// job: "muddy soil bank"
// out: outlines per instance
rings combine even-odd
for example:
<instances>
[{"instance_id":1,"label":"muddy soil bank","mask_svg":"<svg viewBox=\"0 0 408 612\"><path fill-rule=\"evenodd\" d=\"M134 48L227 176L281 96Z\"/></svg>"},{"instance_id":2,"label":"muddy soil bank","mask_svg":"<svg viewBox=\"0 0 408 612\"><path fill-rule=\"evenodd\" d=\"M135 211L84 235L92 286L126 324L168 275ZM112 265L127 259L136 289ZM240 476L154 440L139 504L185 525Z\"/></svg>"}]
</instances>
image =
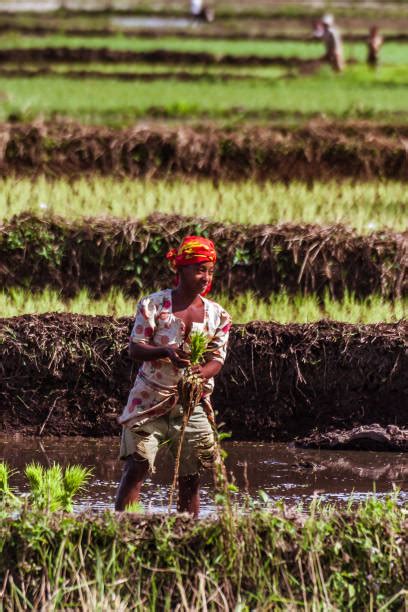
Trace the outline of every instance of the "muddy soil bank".
<instances>
[{"instance_id":1,"label":"muddy soil bank","mask_svg":"<svg viewBox=\"0 0 408 612\"><path fill-rule=\"evenodd\" d=\"M408 296L408 234L382 231L368 235L359 235L353 230L340 225L326 226L311 225L245 226L214 223L205 219L155 214L143 220L98 218L82 219L74 222L58 217L39 217L23 214L0 225L0 283L3 288L26 287L33 291L51 287L59 290L69 298L85 287L93 296L99 296L116 287L131 296L138 295L142 287L156 289L172 285L173 279L165 255L170 248L177 246L186 234L210 235L216 243L219 257L214 284L216 290L233 296L249 290L263 297L282 290L292 293L311 293L323 296L326 292L336 299L342 298L347 290L360 298L375 293L388 298Z\"/></svg>"},{"instance_id":2,"label":"muddy soil bank","mask_svg":"<svg viewBox=\"0 0 408 612\"><path fill-rule=\"evenodd\" d=\"M203 177L218 180L236 180L245 179L262 180L273 179L286 181L297 180L307 181L352 178L365 180L382 178L408 180L408 161L404 139L408 132L408 128L367 123L334 123L321 121L310 123L298 129L254 125L227 129L208 123L201 127L184 126L178 127L145 124L122 130L68 123L0 124L0 175L7 176L11 173L21 175L45 173L51 176L75 176L93 173L155 178L174 176Z\"/></svg>"},{"instance_id":3,"label":"muddy soil bank","mask_svg":"<svg viewBox=\"0 0 408 612\"><path fill-rule=\"evenodd\" d=\"M26 25L16 22L0 23L0 34L7 34L12 33L35 36L61 35L81 37L112 37L120 35L129 38L136 38L159 39L170 34L172 38L206 40L260 40L290 42L316 43L316 39L311 34L314 20L310 20L310 29L308 30L304 23L297 28L290 23L278 25L254 20L240 25L218 20L211 24L205 24L205 29L182 29L164 25L160 28L139 26L128 28L114 25L107 27L96 26L92 27L67 25L67 18L44 25L44 18L41 24ZM403 31L404 27L400 22L396 22L392 24L392 30L386 32L385 42L408 42L408 35ZM344 32L341 38L347 42L367 42L367 22L358 25L359 32ZM382 20L382 31L387 28L387 24ZM126 17L121 17L125 23ZM406 20L406 27L408 27L408 20Z\"/></svg>"},{"instance_id":4,"label":"muddy soil bank","mask_svg":"<svg viewBox=\"0 0 408 612\"><path fill-rule=\"evenodd\" d=\"M291 78L290 73L272 77L253 75L249 73L245 74L240 74L228 72L206 72L196 73L185 70L180 70L153 72L142 72L118 71L110 72L94 70L58 70L48 67L41 67L32 69L18 68L0 67L0 78L14 77L23 78L33 78L46 76L51 77L77 79L81 80L85 78L93 79L148 82L168 80L186 82L197 82L208 81L213 82L244 81L253 81L270 83L282 78Z\"/></svg>"},{"instance_id":5,"label":"muddy soil bank","mask_svg":"<svg viewBox=\"0 0 408 612\"><path fill-rule=\"evenodd\" d=\"M231 431L236 440L288 440L310 434L317 429L322 432L335 428L348 429L369 424L408 426L408 322L360 326L323 321L315 324L289 325L256 322L233 327L226 364L216 383L213 403L218 411L218 421L225 423L224 429ZM127 345L131 319L50 314L39 316L26 316L0 320L0 368L2 384L0 390L0 421L3 432L50 435L111 435L120 431L115 421L127 397L135 372L127 356Z\"/></svg>"},{"instance_id":6,"label":"muddy soil bank","mask_svg":"<svg viewBox=\"0 0 408 612\"><path fill-rule=\"evenodd\" d=\"M176 51L161 49L139 52L128 50L116 50L105 47L101 48L79 47L51 47L37 48L26 48L0 49L0 63L22 63L31 64L40 62L65 63L141 63L183 65L194 65L217 66L221 65L238 67L247 66L264 66L307 67L322 63L317 59L306 59L299 57L221 54L215 54L207 52L198 52Z\"/></svg>"}]
</instances>

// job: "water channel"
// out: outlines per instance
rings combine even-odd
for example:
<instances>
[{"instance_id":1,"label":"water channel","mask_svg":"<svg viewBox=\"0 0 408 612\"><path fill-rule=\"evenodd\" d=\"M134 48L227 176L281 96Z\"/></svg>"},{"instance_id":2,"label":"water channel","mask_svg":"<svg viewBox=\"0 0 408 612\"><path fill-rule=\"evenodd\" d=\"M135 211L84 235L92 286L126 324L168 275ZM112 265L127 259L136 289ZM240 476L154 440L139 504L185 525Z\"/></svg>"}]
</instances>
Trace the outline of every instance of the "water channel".
<instances>
[{"instance_id":1,"label":"water channel","mask_svg":"<svg viewBox=\"0 0 408 612\"><path fill-rule=\"evenodd\" d=\"M408 454L359 451L323 451L298 449L286 444L270 443L224 442L223 446L227 453L227 470L232 473L238 487L243 492L247 486L251 496L255 499L259 498L258 492L262 490L274 501L281 500L291 504L301 503L307 505L316 495L329 502L344 503L352 496L358 501L375 492L381 497L393 491L393 487L400 488L399 501L408 503ZM35 461L47 466L55 462L66 464L78 463L94 468L93 477L88 487L77 499L75 510L80 511L90 508L98 510L112 509L115 492L121 471L121 463L117 458L119 443L117 438L92 439L88 438L47 438L41 439L1 436L0 441L0 457L21 472L13 477L12 483L21 492L25 492L24 477L21 473L28 462ZM172 463L170 455L164 450L158 457L156 473L146 482L143 493L142 502L147 512L158 512L166 510L169 486L172 475ZM205 474L202 479L202 516L208 515L215 510L211 474ZM238 503L243 493L237 493Z\"/></svg>"}]
</instances>

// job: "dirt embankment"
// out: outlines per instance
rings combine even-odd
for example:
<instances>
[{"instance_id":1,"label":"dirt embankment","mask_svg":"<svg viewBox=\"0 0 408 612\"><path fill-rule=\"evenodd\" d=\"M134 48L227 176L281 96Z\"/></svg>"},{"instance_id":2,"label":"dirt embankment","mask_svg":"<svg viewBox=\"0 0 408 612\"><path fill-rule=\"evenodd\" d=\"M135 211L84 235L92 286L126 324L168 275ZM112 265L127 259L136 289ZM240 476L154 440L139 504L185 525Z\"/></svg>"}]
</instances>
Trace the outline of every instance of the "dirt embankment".
<instances>
[{"instance_id":1,"label":"dirt embankment","mask_svg":"<svg viewBox=\"0 0 408 612\"><path fill-rule=\"evenodd\" d=\"M150 82L166 80L185 82L197 82L208 81L213 82L244 81L253 81L270 83L279 78L290 78L290 74L277 77L266 77L249 74L241 74L225 72L204 72L196 73L184 70L152 72L139 72L119 71L109 72L94 70L55 70L49 67L40 67L37 69L13 68L0 68L0 78L8 78L12 77L27 78L35 78L41 76L45 76L61 78L77 79L81 80L85 78L103 80L135 81Z\"/></svg>"},{"instance_id":2,"label":"dirt embankment","mask_svg":"<svg viewBox=\"0 0 408 612\"><path fill-rule=\"evenodd\" d=\"M215 54L207 52L199 52L177 51L162 49L147 51L116 50L108 47L95 48L87 47L49 47L37 48L26 48L0 49L0 64L9 63L15 63L28 64L49 62L56 63L146 63L156 64L219 66L241 67L262 66L307 67L321 63L319 59L307 59L298 57L223 54Z\"/></svg>"},{"instance_id":3,"label":"dirt embankment","mask_svg":"<svg viewBox=\"0 0 408 612\"><path fill-rule=\"evenodd\" d=\"M360 179L383 178L408 180L408 160L404 140L407 130L384 126L376 127L366 123L347 123L343 125L336 123L316 122L296 130L261 126L242 127L235 130L216 127L212 124L201 127L138 126L124 130L82 126L70 123L30 124L0 124L0 175L45 173L52 176L64 175L73 176L95 173L155 178L175 176L203 177L218 180L234 180L245 179L262 180L273 179L286 181L297 180L306 181L353 178Z\"/></svg>"},{"instance_id":4,"label":"dirt embankment","mask_svg":"<svg viewBox=\"0 0 408 612\"><path fill-rule=\"evenodd\" d=\"M232 296L251 290L264 297L283 289L291 293L313 293L321 296L326 292L338 300L348 290L360 298L375 293L391 299L408 295L408 233L384 232L363 236L340 225L323 227L316 225L243 226L214 223L204 219L164 215L154 215L144 220L131 221L122 219L84 219L74 222L59 218L41 218L23 214L0 226L0 283L3 288L28 287L33 291L50 287L58 289L66 296L74 296L81 288L87 288L93 296L99 296L116 287L131 295L138 294L141 287L155 289L172 284L172 275L165 257L167 250L177 245L185 235L198 233L211 236L216 241L219 258L214 285L217 291L227 292Z\"/></svg>"},{"instance_id":5,"label":"dirt embankment","mask_svg":"<svg viewBox=\"0 0 408 612\"><path fill-rule=\"evenodd\" d=\"M368 424L408 426L408 380L406 374L408 363L408 323L357 326L328 322L300 325L285 325L255 322L242 326L235 326L232 330L226 365L216 383L214 403L219 412L219 419L236 439L258 440L287 439L309 434L317 428L322 432L335 428L350 428ZM109 435L119 432L115 418L124 404L134 376L127 354L127 342L131 323L130 319L51 314L39 316L27 316L0 320L0 369L2 382L0 392L0 421L3 431L31 434L82 435Z\"/></svg>"}]
</instances>

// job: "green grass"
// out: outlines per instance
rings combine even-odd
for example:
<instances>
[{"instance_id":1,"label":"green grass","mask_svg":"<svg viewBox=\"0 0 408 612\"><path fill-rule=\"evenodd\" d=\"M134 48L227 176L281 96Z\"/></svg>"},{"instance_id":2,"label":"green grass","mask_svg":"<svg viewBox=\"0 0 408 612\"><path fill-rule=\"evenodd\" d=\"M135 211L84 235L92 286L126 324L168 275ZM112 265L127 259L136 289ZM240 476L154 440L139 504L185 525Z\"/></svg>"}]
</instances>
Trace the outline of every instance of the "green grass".
<instances>
[{"instance_id":1,"label":"green grass","mask_svg":"<svg viewBox=\"0 0 408 612\"><path fill-rule=\"evenodd\" d=\"M156 74L165 73L179 73L181 72L196 75L209 75L215 77L220 74L227 74L232 76L249 77L252 79L259 77L271 79L283 77L288 74L294 74L294 70L283 67L275 66L249 66L195 65L152 64L115 62L115 63L62 63L53 63L51 62L46 64L52 71L58 75L65 76L67 71L79 71L83 72L96 71L106 74L116 75L123 72L135 74L144 73ZM3 63L1 67L8 70L18 70L22 65L14 63ZM32 63L33 64L24 63L24 70L29 70L34 73L39 69L38 64Z\"/></svg>"},{"instance_id":2,"label":"green grass","mask_svg":"<svg viewBox=\"0 0 408 612\"><path fill-rule=\"evenodd\" d=\"M13 33L0 35L0 49L27 48L60 47L79 48L77 47L98 48L107 47L114 50L129 50L139 52L165 49L170 51L205 52L217 54L250 55L262 55L269 56L282 55L286 57L296 55L303 57L310 57L322 55L322 45L318 43L284 42L257 40L200 39L190 38L183 39L169 36L163 36L158 39L132 38L121 35L106 37L72 36L57 34L42 36L26 35Z\"/></svg>"},{"instance_id":3,"label":"green grass","mask_svg":"<svg viewBox=\"0 0 408 612\"><path fill-rule=\"evenodd\" d=\"M188 38L182 39L165 35L157 39L139 38L131 38L121 35L106 37L72 36L61 34L55 34L44 36L25 35L12 33L0 36L0 48L4 49L21 48L64 47L76 48L80 47L97 48L108 47L115 50L150 51L158 48L173 51L196 52L205 52L219 54L274 56L313 58L319 58L323 53L323 46L321 42L250 40L206 39ZM392 42L387 42L380 53L384 63L399 64L407 64L407 56L408 44ZM345 57L365 61L367 50L366 44L361 42L345 43Z\"/></svg>"},{"instance_id":4,"label":"green grass","mask_svg":"<svg viewBox=\"0 0 408 612\"><path fill-rule=\"evenodd\" d=\"M151 181L105 178L89 178L72 181L61 179L53 181L41 177L34 180L28 178L16 179L8 178L0 181L0 218L9 218L13 215L28 211L33 213L56 214L72 219L77 219L83 216L104 216L143 218L157 211L195 217L203 216L221 222L252 224L274 224L284 222L330 224L340 222L355 228L362 234L387 227L397 230L406 229L406 212L408 205L408 192L405 183L391 182L347 183L319 182L309 189L305 184L296 182L286 185L277 182L261 184L249 181L241 183L221 183L217 186L210 181Z\"/></svg>"},{"instance_id":5,"label":"green grass","mask_svg":"<svg viewBox=\"0 0 408 612\"><path fill-rule=\"evenodd\" d=\"M233 299L215 293L209 297L221 303L231 315L234 323L246 323L254 320L275 321L281 323L297 322L302 323L317 321L324 318L351 323L365 323L394 322L408 316L408 299L400 299L390 302L374 294L364 300L358 300L348 293L341 302L326 296L321 304L316 296L290 296L283 292L272 296L267 300L258 299L250 291ZM0 311L2 317L10 317L25 314L40 314L48 312L65 312L88 315L132 316L135 310L136 303L140 296L129 298L119 291L113 290L106 296L97 300L90 297L86 290L69 300L64 300L57 291L49 290L36 294L20 288L0 292Z\"/></svg>"},{"instance_id":6,"label":"green grass","mask_svg":"<svg viewBox=\"0 0 408 612\"><path fill-rule=\"evenodd\" d=\"M196 523L186 517L166 516L139 517L127 514L120 518L108 512L99 517L91 514L77 516L35 512L12 516L0 511L0 538L1 544L0 575L4 576L2 598L5 610L131 610L141 612L147 610L213 611L288 610L404 610L408 602L406 586L407 506L399 506L395 495L382 501L373 496L360 504L350 504L341 510L315 501L307 511L289 509L281 505L267 509L252 507L243 515L235 511Z\"/></svg>"},{"instance_id":7,"label":"green grass","mask_svg":"<svg viewBox=\"0 0 408 612\"><path fill-rule=\"evenodd\" d=\"M37 117L51 118L66 116L88 123L104 123L123 126L151 113L156 109L170 117L182 118L195 117L228 117L237 121L249 114L267 117L274 113L286 116L320 116L324 114L335 117L370 117L400 114L402 119L407 116L408 100L408 87L402 82L400 72L395 83L389 70L385 78L381 69L377 72L370 71L364 66L354 66L341 75L335 75L326 66L313 76L266 81L194 82L185 83L171 80L147 82L122 82L106 79L102 81L95 79L71 80L63 77L11 78L0 78L0 90L2 101L0 112L0 120L6 120L11 114L27 120Z\"/></svg>"}]
</instances>

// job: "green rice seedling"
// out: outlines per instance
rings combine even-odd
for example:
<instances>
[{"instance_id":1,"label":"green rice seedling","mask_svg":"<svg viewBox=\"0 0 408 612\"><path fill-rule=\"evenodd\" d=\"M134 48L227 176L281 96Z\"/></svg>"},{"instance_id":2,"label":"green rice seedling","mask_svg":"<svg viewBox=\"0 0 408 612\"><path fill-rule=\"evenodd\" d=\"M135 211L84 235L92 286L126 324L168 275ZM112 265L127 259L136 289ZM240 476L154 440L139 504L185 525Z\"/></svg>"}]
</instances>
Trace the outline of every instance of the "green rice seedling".
<instances>
[{"instance_id":1,"label":"green rice seedling","mask_svg":"<svg viewBox=\"0 0 408 612\"><path fill-rule=\"evenodd\" d=\"M0 494L2 497L6 497L10 494L11 490L9 485L9 481L11 473L11 469L6 462L2 461L0 463Z\"/></svg>"},{"instance_id":2,"label":"green rice seedling","mask_svg":"<svg viewBox=\"0 0 408 612\"><path fill-rule=\"evenodd\" d=\"M75 496L79 491L83 490L90 477L93 470L80 465L70 465L65 468L63 475L62 487L61 506L63 510L71 512L73 508L73 500Z\"/></svg>"},{"instance_id":3,"label":"green rice seedling","mask_svg":"<svg viewBox=\"0 0 408 612\"><path fill-rule=\"evenodd\" d=\"M283 291L263 299L249 291L233 298L220 294L214 294L213 299L223 304L235 323L244 323L255 320L289 323L293 322L304 323L317 321L325 318L344 322L359 323L395 322L408 316L408 298L388 300L377 295L367 296L364 300L358 299L351 293L346 293L343 299L335 300L326 294L321 302L316 295L291 295ZM47 289L37 295L26 290L13 288L7 291L0 291L0 311L3 317L9 317L32 313L39 314L49 312L65 312L96 316L101 315L120 317L133 315L138 296L128 297L122 291L113 289L105 296L98 299L92 298L85 289L72 299L64 300L58 292Z\"/></svg>"},{"instance_id":4,"label":"green rice seedling","mask_svg":"<svg viewBox=\"0 0 408 612\"><path fill-rule=\"evenodd\" d=\"M126 506L126 512L140 514L138 513L143 513L144 510L143 505L142 503L138 501L139 502L132 502Z\"/></svg>"},{"instance_id":5,"label":"green rice seedling","mask_svg":"<svg viewBox=\"0 0 408 612\"><path fill-rule=\"evenodd\" d=\"M101 124L123 127L142 117L157 116L158 111L166 117L179 119L194 118L231 119L235 122L255 117L263 121L277 115L289 122L298 121L300 114L305 120L324 114L329 117L346 118L377 118L395 122L408 106L408 93L405 84L397 80L391 88L388 81L380 80L365 67L349 68L340 78L325 67L315 74L307 76L302 75L289 79L262 80L256 81L243 79L226 83L219 80L196 81L187 83L173 79L158 80L151 82L141 81L137 83L138 96L134 96L135 84L115 79L68 79L63 76L29 78L25 77L0 77L0 88L5 99L0 108L0 120L5 121L13 114L28 122L40 116L50 120L56 116L75 119L88 124Z\"/></svg>"},{"instance_id":6,"label":"green rice seedling","mask_svg":"<svg viewBox=\"0 0 408 612\"><path fill-rule=\"evenodd\" d=\"M55 463L49 468L45 468L38 463L32 462L25 467L25 474L29 484L30 490L28 501L31 507L41 510L53 512L59 510L72 511L72 504L74 496L82 489L91 476L92 470L78 465L68 466L63 470L61 466Z\"/></svg>"},{"instance_id":7,"label":"green rice seedling","mask_svg":"<svg viewBox=\"0 0 408 612\"><path fill-rule=\"evenodd\" d=\"M30 505L40 510L53 512L60 508L60 503L62 495L62 470L60 466L55 464L48 469L46 469L38 463L32 462L25 467L25 474L29 484L30 489L29 500Z\"/></svg>"},{"instance_id":8,"label":"green rice seedling","mask_svg":"<svg viewBox=\"0 0 408 612\"><path fill-rule=\"evenodd\" d=\"M32 178L0 178L0 218L8 218L15 214L27 212L59 215L77 220L85 215L143 218L157 211L199 218L205 209L206 217L221 222L251 224L273 224L285 222L322 224L341 223L355 228L359 233L366 234L384 227L397 230L405 230L405 211L408 205L408 192L404 183L390 180L352 183L348 181L315 182L312 186L296 181L286 184L279 182L266 182L262 184L248 180L237 183L224 181L217 185L208 180L135 180L127 178L95 177L74 180L62 179L50 180L44 177Z\"/></svg>"},{"instance_id":9,"label":"green rice seedling","mask_svg":"<svg viewBox=\"0 0 408 612\"><path fill-rule=\"evenodd\" d=\"M200 332L193 332L190 336L190 361L191 365L197 365L201 363L203 359L208 343L208 339L204 333Z\"/></svg>"},{"instance_id":10,"label":"green rice seedling","mask_svg":"<svg viewBox=\"0 0 408 612\"><path fill-rule=\"evenodd\" d=\"M14 503L17 499L10 484L10 478L15 472L6 462L2 461L0 463L0 504L5 506L11 503Z\"/></svg>"}]
</instances>

